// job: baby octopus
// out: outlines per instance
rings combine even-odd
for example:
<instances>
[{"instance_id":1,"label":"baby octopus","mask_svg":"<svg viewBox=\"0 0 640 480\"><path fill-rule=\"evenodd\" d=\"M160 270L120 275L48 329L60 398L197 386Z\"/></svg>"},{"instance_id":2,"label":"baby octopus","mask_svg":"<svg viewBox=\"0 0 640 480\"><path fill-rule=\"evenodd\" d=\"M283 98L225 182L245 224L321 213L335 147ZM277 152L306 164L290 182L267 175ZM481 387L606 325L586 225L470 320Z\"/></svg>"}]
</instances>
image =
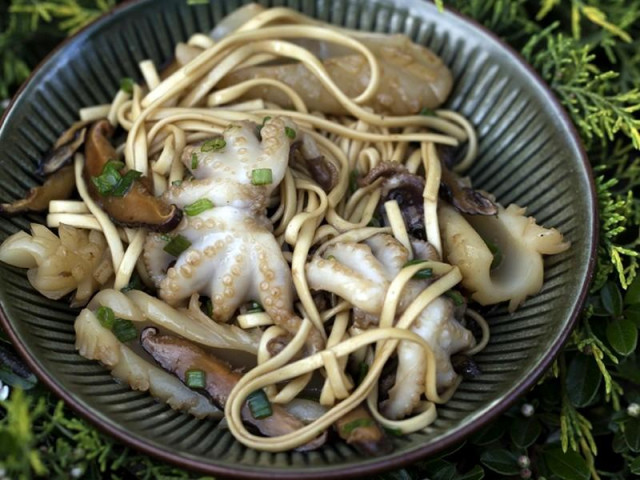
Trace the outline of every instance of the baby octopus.
<instances>
[{"instance_id":1,"label":"baby octopus","mask_svg":"<svg viewBox=\"0 0 640 480\"><path fill-rule=\"evenodd\" d=\"M293 335L298 330L301 320L293 311L294 292L290 269L272 232L272 227L266 215L267 201L284 177L288 164L290 145L298 134L296 125L288 119L279 117L267 120L260 130L254 122L242 122L229 125L220 137L185 147L181 160L192 173L193 178L171 187L164 195L166 200L185 210L186 215L169 237L175 238L179 235L191 244L175 257L166 251L167 237L159 234L148 234L143 256L148 272L158 288L159 297L171 305L177 305L195 293L211 296L213 320L227 323L241 305L250 301L259 301L275 323ZM307 343L309 352L320 350L322 343L320 332L313 331ZM252 177L257 169L261 174L270 169L271 181L260 184Z\"/></svg>"},{"instance_id":2,"label":"baby octopus","mask_svg":"<svg viewBox=\"0 0 640 480\"><path fill-rule=\"evenodd\" d=\"M323 256L317 255L307 264L306 271L309 284L312 289L329 291L344 298L354 305L355 326L366 329L370 323L377 323L389 285L393 279L408 261L409 254L406 248L389 234L378 234L361 243L345 242L334 244L324 251ZM425 339L432 349L435 357L437 376L436 383L438 390L443 390L452 385L457 377L449 357L453 354L472 348L476 342L471 332L462 326L457 319L463 312L448 298L442 296L429 303L412 324L411 330ZM402 341L398 347L398 366L393 387L389 391L389 398L381 406L381 410L389 419L400 419L410 414L418 405L425 390L426 363L425 354L421 347L413 343ZM428 286L431 280L411 279L404 289L398 307L401 313ZM423 260L437 260L437 252L426 242L416 240L411 243L416 257Z\"/></svg>"}]
</instances>

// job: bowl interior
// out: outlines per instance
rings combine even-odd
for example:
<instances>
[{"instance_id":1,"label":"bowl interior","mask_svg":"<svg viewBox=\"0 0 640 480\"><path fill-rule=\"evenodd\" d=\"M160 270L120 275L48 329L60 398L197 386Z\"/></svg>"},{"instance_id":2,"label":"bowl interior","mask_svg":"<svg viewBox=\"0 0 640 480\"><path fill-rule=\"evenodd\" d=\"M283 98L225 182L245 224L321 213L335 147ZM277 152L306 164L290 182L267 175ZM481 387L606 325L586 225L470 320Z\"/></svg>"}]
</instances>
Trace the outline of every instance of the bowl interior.
<instances>
[{"instance_id":1,"label":"bowl interior","mask_svg":"<svg viewBox=\"0 0 640 480\"><path fill-rule=\"evenodd\" d=\"M146 393L136 392L114 381L103 367L75 353L73 323L76 314L62 302L46 300L30 287L24 271L0 264L0 302L7 329L38 374L54 390L80 412L123 441L168 460L214 473L250 477L330 478L395 467L446 447L492 419L531 385L559 349L579 311L590 273L595 239L593 190L589 171L576 135L554 98L531 71L507 48L484 30L451 12L439 12L429 2L402 0L373 3L362 0L293 0L272 2L336 24L364 30L405 33L415 41L433 48L452 69L456 84L447 106L467 116L479 131L480 156L470 173L476 187L493 192L502 204L519 203L542 224L558 228L573 244L569 251L546 259L544 289L511 315L502 306L489 312L492 339L486 349L474 358L484 373L477 379L463 382L451 401L438 409L438 420L427 430L394 440L395 452L383 458L365 458L344 443L332 442L317 452L270 454L247 449L233 439L229 432L215 421L201 421L159 403ZM39 181L34 172L39 158L47 151L61 132L76 119L80 107L109 102L123 77L139 77L137 62L149 58L159 66L171 59L174 45L196 31L208 32L222 17L242 4L235 0L217 1L204 5L189 5L183 0L143 0L124 4L113 14L107 15L57 50L38 70L16 100L0 128L0 162L4 173L0 191L1 202L17 198ZM0 224L0 240L34 222L44 222L43 215L29 215L5 219Z\"/></svg>"}]
</instances>

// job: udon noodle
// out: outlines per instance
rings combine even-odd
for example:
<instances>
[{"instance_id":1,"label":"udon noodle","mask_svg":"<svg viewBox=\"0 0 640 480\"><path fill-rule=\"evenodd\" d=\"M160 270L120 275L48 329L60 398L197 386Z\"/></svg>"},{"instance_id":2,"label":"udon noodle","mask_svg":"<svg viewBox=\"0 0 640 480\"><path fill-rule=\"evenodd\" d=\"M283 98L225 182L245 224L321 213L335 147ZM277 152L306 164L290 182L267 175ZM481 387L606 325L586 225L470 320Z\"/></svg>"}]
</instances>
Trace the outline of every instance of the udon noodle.
<instances>
[{"instance_id":1,"label":"udon noodle","mask_svg":"<svg viewBox=\"0 0 640 480\"><path fill-rule=\"evenodd\" d=\"M249 6L230 16L209 35L197 34L176 48L176 61L161 74L150 60L140 63L144 83L122 87L110 104L84 108L72 139L86 148L73 156L73 174L78 200L50 200L46 226L59 229L57 235L40 224L11 236L0 248L0 260L29 269L29 281L44 295L56 299L75 291L71 304L84 307L75 323L79 353L105 363L115 377L197 416L216 415L218 410L195 387L204 388L224 412L230 432L246 446L271 452L318 447L331 425L342 425L341 437L359 447L352 431L382 426L402 435L423 429L436 419L436 405L448 402L462 379L451 364L453 354L474 355L489 342L489 326L459 292L483 305L508 301L511 310L542 287L543 256L569 248L558 231L538 226L519 206L502 207L488 194L475 191L461 175L475 162L478 142L473 126L459 113L439 108L451 89L451 74L437 57L403 37L351 31L323 24L287 9ZM210 354L225 350L250 355L255 366L238 375ZM134 197L156 196L164 223L147 224ZM267 397L268 415L247 414L247 400L262 390ZM109 138L114 128L126 132L126 140L112 147ZM131 286L134 275L141 278L149 294ZM135 336L122 339L118 331L133 325ZM346 425L340 422L359 408L360 416ZM114 194L126 177L132 190ZM151 358L134 345L142 332L142 345ZM274 424L291 417L292 428ZM204 382L193 382L194 372L204 374ZM231 382L227 391L220 387L221 377ZM252 422L261 434L246 428Z\"/></svg>"}]
</instances>

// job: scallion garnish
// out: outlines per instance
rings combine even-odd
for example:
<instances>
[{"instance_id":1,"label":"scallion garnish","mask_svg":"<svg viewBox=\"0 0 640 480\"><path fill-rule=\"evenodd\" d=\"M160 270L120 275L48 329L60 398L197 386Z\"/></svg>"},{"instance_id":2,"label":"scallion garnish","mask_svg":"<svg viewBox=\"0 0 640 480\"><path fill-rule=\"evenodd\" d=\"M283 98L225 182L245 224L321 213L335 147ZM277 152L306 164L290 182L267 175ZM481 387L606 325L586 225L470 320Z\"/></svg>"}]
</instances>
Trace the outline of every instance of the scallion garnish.
<instances>
[{"instance_id":1,"label":"scallion garnish","mask_svg":"<svg viewBox=\"0 0 640 480\"><path fill-rule=\"evenodd\" d=\"M458 291L454 290L449 290L445 292L445 295L450 298L453 302L455 306L460 306L464 304L465 302L464 297Z\"/></svg>"},{"instance_id":2,"label":"scallion garnish","mask_svg":"<svg viewBox=\"0 0 640 480\"><path fill-rule=\"evenodd\" d=\"M359 418L347 423L341 428L341 432L346 435L352 432L357 428L368 427L374 425L374 420L369 418Z\"/></svg>"},{"instance_id":3,"label":"scallion garnish","mask_svg":"<svg viewBox=\"0 0 640 480\"><path fill-rule=\"evenodd\" d=\"M193 170L198 168L198 163L199 163L197 155L194 153L192 153L191 160L191 170Z\"/></svg>"},{"instance_id":4,"label":"scallion garnish","mask_svg":"<svg viewBox=\"0 0 640 480\"><path fill-rule=\"evenodd\" d=\"M420 110L419 115L426 116L435 116L435 111L431 109L424 107Z\"/></svg>"},{"instance_id":5,"label":"scallion garnish","mask_svg":"<svg viewBox=\"0 0 640 480\"><path fill-rule=\"evenodd\" d=\"M132 78L127 77L120 79L120 89L126 93L128 94L132 94L133 92L134 82Z\"/></svg>"},{"instance_id":6,"label":"scallion garnish","mask_svg":"<svg viewBox=\"0 0 640 480\"><path fill-rule=\"evenodd\" d=\"M399 428L393 428L383 427L386 433L390 434L390 435L398 437L403 435L403 431Z\"/></svg>"},{"instance_id":7,"label":"scallion garnish","mask_svg":"<svg viewBox=\"0 0 640 480\"><path fill-rule=\"evenodd\" d=\"M365 362L360 362L357 384L360 385L364 380L369 371L369 365Z\"/></svg>"},{"instance_id":8,"label":"scallion garnish","mask_svg":"<svg viewBox=\"0 0 640 480\"><path fill-rule=\"evenodd\" d=\"M216 137L218 138L211 139L204 142L201 147L201 151L203 152L220 151L226 147L226 141L220 137Z\"/></svg>"},{"instance_id":9,"label":"scallion garnish","mask_svg":"<svg viewBox=\"0 0 640 480\"><path fill-rule=\"evenodd\" d=\"M430 268L426 268L420 270L414 274L412 278L419 279L427 279L433 277L433 270ZM407 262L404 266L405 267L422 263L426 262L420 259L416 259Z\"/></svg>"},{"instance_id":10,"label":"scallion garnish","mask_svg":"<svg viewBox=\"0 0 640 480\"><path fill-rule=\"evenodd\" d=\"M109 160L104 166L100 175L91 178L92 182L95 186L100 194L104 196L115 196L122 197L129 191L134 181L142 175L140 171L130 170L121 176L120 170L124 167L124 163L116 160Z\"/></svg>"},{"instance_id":11,"label":"scallion garnish","mask_svg":"<svg viewBox=\"0 0 640 480\"><path fill-rule=\"evenodd\" d=\"M175 257L177 257L191 246L191 242L183 236L178 234L171 238L168 243L163 249L166 252Z\"/></svg>"},{"instance_id":12,"label":"scallion garnish","mask_svg":"<svg viewBox=\"0 0 640 480\"><path fill-rule=\"evenodd\" d=\"M247 398L247 403L249 407L250 411L252 415L255 419L259 419L266 418L272 415L272 408L270 402L262 389L252 392Z\"/></svg>"},{"instance_id":13,"label":"scallion garnish","mask_svg":"<svg viewBox=\"0 0 640 480\"><path fill-rule=\"evenodd\" d=\"M295 139L297 134L295 130L293 128L286 126L285 127L285 132L286 136L290 139Z\"/></svg>"},{"instance_id":14,"label":"scallion garnish","mask_svg":"<svg viewBox=\"0 0 640 480\"><path fill-rule=\"evenodd\" d=\"M115 336L122 342L128 342L137 338L138 337L138 333L132 321L120 318L116 318L113 324L112 331Z\"/></svg>"},{"instance_id":15,"label":"scallion garnish","mask_svg":"<svg viewBox=\"0 0 640 480\"><path fill-rule=\"evenodd\" d=\"M498 245L488 240L484 239L485 243L489 249L493 256L493 259L490 268L492 270L498 268L502 262L503 258L502 252Z\"/></svg>"},{"instance_id":16,"label":"scallion garnish","mask_svg":"<svg viewBox=\"0 0 640 480\"><path fill-rule=\"evenodd\" d=\"M202 198L190 204L185 206L183 210L189 216L194 216L199 214L207 210L214 208L214 204L208 198Z\"/></svg>"},{"instance_id":17,"label":"scallion garnish","mask_svg":"<svg viewBox=\"0 0 640 480\"><path fill-rule=\"evenodd\" d=\"M185 382L188 387L193 388L204 388L206 385L206 375L203 370L195 369L190 369L185 372Z\"/></svg>"},{"instance_id":18,"label":"scallion garnish","mask_svg":"<svg viewBox=\"0 0 640 480\"><path fill-rule=\"evenodd\" d=\"M267 185L273 183L272 170L269 168L263 168L257 169L252 170L251 175L251 181L253 185Z\"/></svg>"},{"instance_id":19,"label":"scallion garnish","mask_svg":"<svg viewBox=\"0 0 640 480\"><path fill-rule=\"evenodd\" d=\"M255 301L251 301L253 302L250 302L247 311L247 313L257 313L264 312L264 310L260 303Z\"/></svg>"},{"instance_id":20,"label":"scallion garnish","mask_svg":"<svg viewBox=\"0 0 640 480\"><path fill-rule=\"evenodd\" d=\"M129 282L125 287L121 288L121 292L127 292L133 290L142 290L144 289L144 285L140 277L140 276L135 273L134 273L131 278Z\"/></svg>"},{"instance_id":21,"label":"scallion garnish","mask_svg":"<svg viewBox=\"0 0 640 480\"><path fill-rule=\"evenodd\" d=\"M108 329L112 328L116 319L113 310L109 307L104 306L100 306L96 311L96 316L102 326Z\"/></svg>"}]
</instances>

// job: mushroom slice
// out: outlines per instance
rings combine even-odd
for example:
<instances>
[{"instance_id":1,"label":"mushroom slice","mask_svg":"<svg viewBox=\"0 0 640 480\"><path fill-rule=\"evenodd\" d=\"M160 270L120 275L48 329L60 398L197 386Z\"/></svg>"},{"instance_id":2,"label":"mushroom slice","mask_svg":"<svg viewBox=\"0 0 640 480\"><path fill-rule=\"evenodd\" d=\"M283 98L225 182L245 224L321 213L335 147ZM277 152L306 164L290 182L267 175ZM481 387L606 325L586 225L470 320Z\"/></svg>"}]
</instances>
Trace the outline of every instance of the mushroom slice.
<instances>
[{"instance_id":1,"label":"mushroom slice","mask_svg":"<svg viewBox=\"0 0 640 480\"><path fill-rule=\"evenodd\" d=\"M340 437L347 443L351 445L363 455L380 456L389 453L393 450L393 445L378 423L372 417L367 408L361 405L349 412L337 421L334 426Z\"/></svg>"},{"instance_id":2,"label":"mushroom slice","mask_svg":"<svg viewBox=\"0 0 640 480\"><path fill-rule=\"evenodd\" d=\"M441 185L445 188L441 189L441 193L450 200L453 206L459 211L466 214L475 215L496 215L498 211L496 204L486 195L472 188L469 180L460 176L447 168L445 162L441 162Z\"/></svg>"},{"instance_id":3,"label":"mushroom slice","mask_svg":"<svg viewBox=\"0 0 640 480\"><path fill-rule=\"evenodd\" d=\"M38 173L45 175L49 175L59 170L70 162L74 153L81 147L85 140L86 132L90 122L86 121L81 121L75 123L59 137L52 149L48 154L41 162L38 168Z\"/></svg>"},{"instance_id":4,"label":"mushroom slice","mask_svg":"<svg viewBox=\"0 0 640 480\"><path fill-rule=\"evenodd\" d=\"M143 349L148 353L166 370L174 374L186 383L187 371L198 370L205 373L205 389L213 401L218 407L223 408L232 390L242 376L238 371L233 371L228 364L208 353L186 340L174 336L158 334L157 329L150 327L142 331L141 340ZM284 408L276 404L271 405L272 414L264 418L254 418L246 401L241 411L243 420L257 428L264 435L274 437L294 432L304 427L304 423L296 417L287 412ZM310 450L321 446L326 439L326 432L312 441L298 448L298 450Z\"/></svg>"},{"instance_id":5,"label":"mushroom slice","mask_svg":"<svg viewBox=\"0 0 640 480\"><path fill-rule=\"evenodd\" d=\"M137 178L132 181L130 189L122 196L106 195L101 194L91 179L101 175L106 164L118 157L108 138L113 134L113 128L107 120L100 120L92 125L88 132L85 147L86 162L84 172L90 195L107 213L116 224L127 227L145 227L152 231L167 232L175 228L182 218L182 211L174 205L170 205L152 194L146 178Z\"/></svg>"},{"instance_id":6,"label":"mushroom slice","mask_svg":"<svg viewBox=\"0 0 640 480\"><path fill-rule=\"evenodd\" d=\"M0 204L0 213L9 215L27 211L42 211L47 209L51 200L61 200L69 198L73 192L75 187L75 180L73 166L69 165L62 168L58 173L47 178L43 185L31 188L27 193L25 198L17 200L11 203L6 203Z\"/></svg>"}]
</instances>

